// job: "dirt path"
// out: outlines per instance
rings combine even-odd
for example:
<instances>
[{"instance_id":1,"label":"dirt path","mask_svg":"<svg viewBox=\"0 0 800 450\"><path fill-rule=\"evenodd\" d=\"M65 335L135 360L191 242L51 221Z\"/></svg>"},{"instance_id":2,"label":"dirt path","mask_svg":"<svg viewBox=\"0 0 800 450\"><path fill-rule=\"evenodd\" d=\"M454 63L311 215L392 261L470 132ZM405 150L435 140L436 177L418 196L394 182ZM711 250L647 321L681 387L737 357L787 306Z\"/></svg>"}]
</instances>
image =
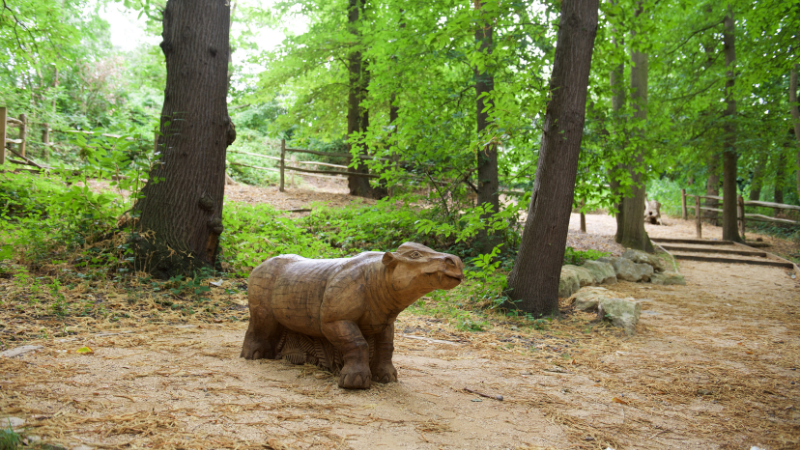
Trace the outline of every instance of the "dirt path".
<instances>
[{"instance_id":1,"label":"dirt path","mask_svg":"<svg viewBox=\"0 0 800 450\"><path fill-rule=\"evenodd\" d=\"M594 316L565 309L565 317L537 330L513 320L497 321L484 333L461 333L437 318L402 313L398 320L395 359L401 382L353 392L339 389L333 376L310 366L293 366L281 361L246 361L238 357L246 323L144 323L133 320L88 324L69 340L44 338L27 342L44 348L18 358L0 358L0 412L27 419L28 433L70 447L82 444L100 448L152 448L395 449L572 449L745 449L755 446L770 450L800 448L800 333L798 284L783 269L683 261L687 286L660 286L622 282L608 288L643 301L643 314L634 337L625 337L618 330L593 321ZM590 236L571 230L572 241L613 248L604 231L614 219L588 215ZM126 298L108 298L108 309L125 310ZM500 402L465 392L465 387L505 398ZM447 344L406 337L410 335L453 341ZM75 353L83 345L94 349L92 356ZM231 296L233 303L244 304L243 293ZM100 330L122 334L96 336ZM0 279L0 295L9 287Z\"/></svg>"},{"instance_id":2,"label":"dirt path","mask_svg":"<svg viewBox=\"0 0 800 450\"><path fill-rule=\"evenodd\" d=\"M313 367L292 366L280 361L246 361L238 357L245 324L151 325L114 336L38 341L46 350L17 359L0 359L3 375L1 404L3 412L28 418L32 434L41 433L65 444L126 448L255 448L267 442L272 448L453 448L707 448L797 448L800 444L800 373L800 326L797 319L797 284L781 270L701 263L683 263L688 285L663 287L622 282L610 288L645 302L637 336L627 338L590 322L592 316L574 313L548 331L518 330L499 324L486 333L450 334L466 341L444 344L403 337L404 328L423 336L441 337L442 331L417 326L438 321L402 313L398 326L396 361L401 382L355 392L338 389L332 376ZM463 392L464 387L506 397L502 403ZM74 351L85 344L95 350L92 356L78 355Z\"/></svg>"}]
</instances>

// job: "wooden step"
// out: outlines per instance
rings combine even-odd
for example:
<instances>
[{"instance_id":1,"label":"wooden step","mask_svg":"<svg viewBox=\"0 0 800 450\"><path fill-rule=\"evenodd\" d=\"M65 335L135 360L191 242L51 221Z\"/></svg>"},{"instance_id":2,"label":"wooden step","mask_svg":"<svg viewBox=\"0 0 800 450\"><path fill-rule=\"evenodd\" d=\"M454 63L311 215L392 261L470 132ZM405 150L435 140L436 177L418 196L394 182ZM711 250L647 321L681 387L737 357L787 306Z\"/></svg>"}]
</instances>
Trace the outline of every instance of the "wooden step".
<instances>
[{"instance_id":1,"label":"wooden step","mask_svg":"<svg viewBox=\"0 0 800 450\"><path fill-rule=\"evenodd\" d=\"M733 242L728 240L709 240L703 239L681 238L651 238L651 241L661 243L691 244L704 245L733 245ZM771 244L767 242L750 241L742 243L755 248L762 248L771 246Z\"/></svg>"},{"instance_id":2,"label":"wooden step","mask_svg":"<svg viewBox=\"0 0 800 450\"><path fill-rule=\"evenodd\" d=\"M687 244L710 245L733 245L733 242L720 240L718 241L713 241L709 239L702 239L680 238L650 238L651 241L656 242L662 242L668 244Z\"/></svg>"},{"instance_id":3,"label":"wooden step","mask_svg":"<svg viewBox=\"0 0 800 450\"><path fill-rule=\"evenodd\" d=\"M794 266L791 262L787 262L775 260L754 260L730 258L695 255L673 254L674 258L682 260L723 263L731 263L746 264L768 266L785 268L793 270Z\"/></svg>"},{"instance_id":4,"label":"wooden step","mask_svg":"<svg viewBox=\"0 0 800 450\"><path fill-rule=\"evenodd\" d=\"M767 258L767 253L765 252L731 249L712 248L692 247L676 245L664 244L661 246L666 250L682 252L705 253L712 253L727 254Z\"/></svg>"}]
</instances>

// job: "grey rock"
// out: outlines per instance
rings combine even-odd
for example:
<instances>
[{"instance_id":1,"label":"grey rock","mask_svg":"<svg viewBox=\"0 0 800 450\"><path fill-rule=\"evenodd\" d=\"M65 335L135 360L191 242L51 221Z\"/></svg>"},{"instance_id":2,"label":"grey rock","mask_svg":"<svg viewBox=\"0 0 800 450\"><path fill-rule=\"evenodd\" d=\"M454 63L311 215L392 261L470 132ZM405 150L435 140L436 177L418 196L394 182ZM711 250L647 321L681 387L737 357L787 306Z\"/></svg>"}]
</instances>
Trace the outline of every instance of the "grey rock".
<instances>
[{"instance_id":1,"label":"grey rock","mask_svg":"<svg viewBox=\"0 0 800 450\"><path fill-rule=\"evenodd\" d=\"M601 302L604 318L610 320L613 325L623 328L629 336L635 334L635 326L639 319L641 312L641 303L636 301L632 298L618 299L620 298L607 298Z\"/></svg>"},{"instance_id":2,"label":"grey rock","mask_svg":"<svg viewBox=\"0 0 800 450\"><path fill-rule=\"evenodd\" d=\"M686 285L684 276L676 272L670 271L666 271L665 272L654 274L650 279L650 283L658 285Z\"/></svg>"},{"instance_id":3,"label":"grey rock","mask_svg":"<svg viewBox=\"0 0 800 450\"><path fill-rule=\"evenodd\" d=\"M94 450L94 447L92 447L84 445L81 445L79 446L74 447L70 450Z\"/></svg>"},{"instance_id":4,"label":"grey rock","mask_svg":"<svg viewBox=\"0 0 800 450\"><path fill-rule=\"evenodd\" d=\"M624 258L628 259L637 264L648 264L653 268L655 272L662 272L668 269L667 264L658 256L638 250L630 249L626 249L622 256Z\"/></svg>"},{"instance_id":5,"label":"grey rock","mask_svg":"<svg viewBox=\"0 0 800 450\"><path fill-rule=\"evenodd\" d=\"M582 311L591 311L597 309L601 301L606 299L613 295L611 291L601 287L586 287L580 289L575 295L574 302L575 308Z\"/></svg>"},{"instance_id":6,"label":"grey rock","mask_svg":"<svg viewBox=\"0 0 800 450\"><path fill-rule=\"evenodd\" d=\"M24 425L26 419L10 416L0 418L0 428L8 430L9 426L13 429L18 428Z\"/></svg>"},{"instance_id":7,"label":"grey rock","mask_svg":"<svg viewBox=\"0 0 800 450\"><path fill-rule=\"evenodd\" d=\"M611 263L618 279L634 282L641 281L648 281L654 272L652 266L645 264L637 264L626 258L601 258L597 261Z\"/></svg>"},{"instance_id":8,"label":"grey rock","mask_svg":"<svg viewBox=\"0 0 800 450\"><path fill-rule=\"evenodd\" d=\"M0 357L6 357L8 358L20 356L27 353L38 350L43 348L42 346L30 345L23 346L1 352L0 353Z\"/></svg>"},{"instance_id":9,"label":"grey rock","mask_svg":"<svg viewBox=\"0 0 800 450\"><path fill-rule=\"evenodd\" d=\"M592 273L587 269L583 267L571 265L566 265L562 267L562 274L566 269L573 272L578 279L581 287L588 286L595 284L595 279Z\"/></svg>"},{"instance_id":10,"label":"grey rock","mask_svg":"<svg viewBox=\"0 0 800 450\"><path fill-rule=\"evenodd\" d=\"M567 266L563 266L561 272L559 283L559 290L558 294L559 298L566 298L572 296L572 294L580 289L580 281L577 274Z\"/></svg>"},{"instance_id":11,"label":"grey rock","mask_svg":"<svg viewBox=\"0 0 800 450\"><path fill-rule=\"evenodd\" d=\"M592 275L596 284L613 284L617 282L616 273L612 264L606 262L594 261L588 260L590 261L585 261L582 267L590 272Z\"/></svg>"}]
</instances>

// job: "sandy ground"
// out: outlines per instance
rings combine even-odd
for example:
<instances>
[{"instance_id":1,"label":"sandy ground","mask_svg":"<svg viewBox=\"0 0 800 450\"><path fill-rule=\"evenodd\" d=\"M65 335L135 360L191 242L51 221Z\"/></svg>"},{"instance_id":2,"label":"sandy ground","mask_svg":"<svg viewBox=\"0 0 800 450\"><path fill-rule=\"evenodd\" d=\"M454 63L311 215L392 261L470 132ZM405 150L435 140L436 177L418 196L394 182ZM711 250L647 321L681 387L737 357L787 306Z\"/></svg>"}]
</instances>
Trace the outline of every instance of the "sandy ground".
<instances>
[{"instance_id":1,"label":"sandy ground","mask_svg":"<svg viewBox=\"0 0 800 450\"><path fill-rule=\"evenodd\" d=\"M784 269L728 264L681 262L687 286L662 286L621 282L607 288L644 302L636 336L626 337L618 330L595 322L592 315L572 311L565 303L565 316L542 331L499 322L482 333L455 332L439 319L402 313L397 325L395 362L401 381L363 391L339 390L334 377L311 366L291 366L283 361L248 361L238 358L246 323L138 324L128 322L82 329L76 338L34 340L44 349L18 358L0 358L0 412L26 419L27 433L68 447L83 444L100 448L131 448L414 449L749 449L752 445L771 450L800 448L800 333L798 284ZM571 244L613 251L613 219L603 215L587 215L587 235L577 231L577 219L571 223ZM320 194L256 192L243 188L228 198L274 199L275 203L297 208ZM695 224L667 218L668 227L647 226L650 236L681 236ZM502 401L476 396L463 388L505 397ZM85 356L75 351L88 345L95 353ZM241 293L233 301L244 303ZM118 334L98 335L101 330Z\"/></svg>"}]
</instances>

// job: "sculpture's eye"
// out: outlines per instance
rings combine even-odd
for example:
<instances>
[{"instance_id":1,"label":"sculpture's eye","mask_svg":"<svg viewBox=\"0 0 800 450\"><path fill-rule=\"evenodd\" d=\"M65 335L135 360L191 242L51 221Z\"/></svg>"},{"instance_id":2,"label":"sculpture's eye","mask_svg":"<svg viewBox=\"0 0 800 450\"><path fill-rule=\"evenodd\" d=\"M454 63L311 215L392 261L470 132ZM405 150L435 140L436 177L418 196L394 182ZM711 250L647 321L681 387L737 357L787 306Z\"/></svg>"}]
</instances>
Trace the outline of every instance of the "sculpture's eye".
<instances>
[{"instance_id":1,"label":"sculpture's eye","mask_svg":"<svg viewBox=\"0 0 800 450\"><path fill-rule=\"evenodd\" d=\"M413 259L417 259L423 256L422 255L422 254L418 252L415 251L408 256Z\"/></svg>"}]
</instances>

